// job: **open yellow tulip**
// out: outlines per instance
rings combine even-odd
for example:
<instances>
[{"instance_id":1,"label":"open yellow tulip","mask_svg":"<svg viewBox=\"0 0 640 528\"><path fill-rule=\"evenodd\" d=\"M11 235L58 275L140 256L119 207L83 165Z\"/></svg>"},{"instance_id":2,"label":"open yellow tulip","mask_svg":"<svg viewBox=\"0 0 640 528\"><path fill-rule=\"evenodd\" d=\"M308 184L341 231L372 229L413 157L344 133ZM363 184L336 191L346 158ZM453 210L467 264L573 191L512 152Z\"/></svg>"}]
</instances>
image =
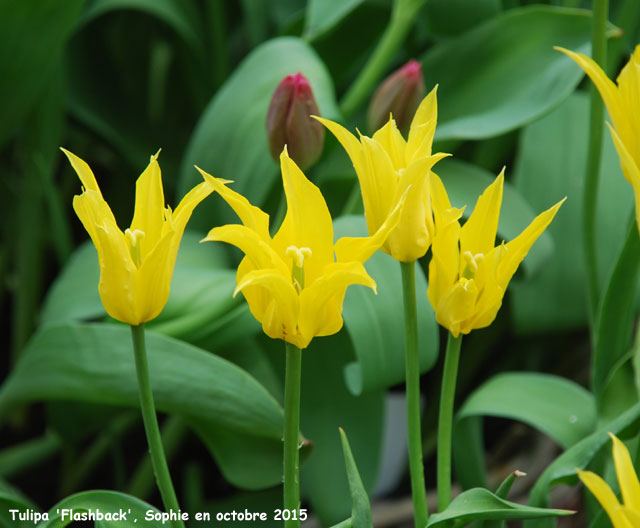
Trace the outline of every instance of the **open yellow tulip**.
<instances>
[{"instance_id":1,"label":"open yellow tulip","mask_svg":"<svg viewBox=\"0 0 640 528\"><path fill-rule=\"evenodd\" d=\"M402 196L408 191L405 205L399 222L381 249L400 262L411 262L425 255L430 245L433 234L433 221L429 193L428 176L433 166L447 154L439 153L432 155L431 150L437 119L436 87L421 102L413 118L407 142L402 136L392 116L387 123L370 137L360 135L360 141L342 126L329 120L316 117L336 136L350 157L359 179L369 233L375 233L394 209Z\"/></svg>"},{"instance_id":2,"label":"open yellow tulip","mask_svg":"<svg viewBox=\"0 0 640 528\"><path fill-rule=\"evenodd\" d=\"M593 494L605 510L615 528L635 528L640 526L640 485L627 448L616 436L610 433L613 444L613 456L618 480L623 500L622 505L606 482L593 472L578 470L578 476L583 483Z\"/></svg>"},{"instance_id":3,"label":"open yellow tulip","mask_svg":"<svg viewBox=\"0 0 640 528\"><path fill-rule=\"evenodd\" d=\"M508 283L533 244L550 223L564 200L537 216L521 234L509 242L494 247L502 199L504 170L479 198L472 214L461 228L459 221L464 209L453 208L441 180L435 174L431 175L431 193L435 225L435 234L432 247L433 256L429 266L429 279L428 296L436 314L437 321L449 330L455 338L472 330L489 326L494 320L501 305Z\"/></svg>"},{"instance_id":4,"label":"open yellow tulip","mask_svg":"<svg viewBox=\"0 0 640 528\"><path fill-rule=\"evenodd\" d=\"M170 286L178 250L185 227L195 207L214 190L209 184L202 182L188 193L173 212L165 206L161 174L156 155L152 156L148 166L137 180L135 210L131 226L122 233L108 204L103 198L95 177L88 164L69 151L62 149L82 182L84 192L74 197L73 207L96 247L99 259L100 271L99 293L105 309L112 318L134 325L139 325L155 318L163 309L169 296Z\"/></svg>"},{"instance_id":5,"label":"open yellow tulip","mask_svg":"<svg viewBox=\"0 0 640 528\"><path fill-rule=\"evenodd\" d=\"M613 125L609 127L620 161L623 173L625 177L633 187L635 198L636 219L640 230L640 46L637 46L629 61L623 68L617 78L617 84L611 81L595 61L583 54L577 53L561 48L556 48L569 56L581 67L594 83L600 94L606 106Z\"/></svg>"},{"instance_id":6,"label":"open yellow tulip","mask_svg":"<svg viewBox=\"0 0 640 528\"><path fill-rule=\"evenodd\" d=\"M198 168L206 180L235 211L244 225L234 224L213 228L203 241L223 241L236 246L246 254L238 267L236 293L242 291L255 318L262 323L264 332L270 337L282 339L300 348L306 348L314 336L323 336L337 333L342 327L342 306L347 287L353 284L365 285L375 290L376 284L362 265L382 244L399 219L403 200L374 236L361 238L343 237L334 245L332 220L325 201L319 189L308 180L289 156L285 148L280 157L282 175L288 210L281 227L273 238L269 235L269 216L242 196L226 186L226 181L215 178Z\"/></svg>"}]
</instances>

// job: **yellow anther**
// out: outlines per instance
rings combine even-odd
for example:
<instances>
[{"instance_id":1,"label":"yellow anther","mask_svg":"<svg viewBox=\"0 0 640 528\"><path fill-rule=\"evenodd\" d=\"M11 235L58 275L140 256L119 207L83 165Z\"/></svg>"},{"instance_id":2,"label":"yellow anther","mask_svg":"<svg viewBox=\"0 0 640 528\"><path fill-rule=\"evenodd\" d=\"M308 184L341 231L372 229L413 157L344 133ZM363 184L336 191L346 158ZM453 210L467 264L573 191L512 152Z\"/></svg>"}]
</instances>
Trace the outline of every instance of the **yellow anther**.
<instances>
[{"instance_id":1,"label":"yellow anther","mask_svg":"<svg viewBox=\"0 0 640 528\"><path fill-rule=\"evenodd\" d=\"M461 276L466 279L473 279L475 275L478 270L478 263L484 259L484 254L480 253L474 255L469 251L465 251L462 255L465 265Z\"/></svg>"},{"instance_id":2,"label":"yellow anther","mask_svg":"<svg viewBox=\"0 0 640 528\"><path fill-rule=\"evenodd\" d=\"M139 242L141 240L145 237L145 232L141 230L136 229L132 231L131 229L127 228L124 233L126 238L129 245L129 250L134 263L135 263L136 267L140 267L142 259L141 254L141 250Z\"/></svg>"},{"instance_id":3,"label":"yellow anther","mask_svg":"<svg viewBox=\"0 0 640 528\"><path fill-rule=\"evenodd\" d=\"M304 264L304 259L312 257L312 252L310 248L306 247L299 248L293 245L286 248L285 255L293 259L295 265L299 268L303 268Z\"/></svg>"}]
</instances>

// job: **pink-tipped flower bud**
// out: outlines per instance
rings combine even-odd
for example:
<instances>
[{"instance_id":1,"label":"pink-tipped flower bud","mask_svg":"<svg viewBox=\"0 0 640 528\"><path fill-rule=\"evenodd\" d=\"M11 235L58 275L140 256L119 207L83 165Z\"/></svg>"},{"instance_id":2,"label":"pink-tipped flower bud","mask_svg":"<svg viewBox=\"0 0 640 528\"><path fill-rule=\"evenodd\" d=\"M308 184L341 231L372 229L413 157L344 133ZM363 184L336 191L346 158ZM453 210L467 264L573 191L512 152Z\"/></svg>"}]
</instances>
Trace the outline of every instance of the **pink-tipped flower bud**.
<instances>
[{"instance_id":1,"label":"pink-tipped flower bud","mask_svg":"<svg viewBox=\"0 0 640 528\"><path fill-rule=\"evenodd\" d=\"M368 125L371 132L378 130L389 120L389 113L393 116L400 131L405 134L409 129L413 116L425 94L425 87L420 63L415 60L411 60L402 67L397 70L384 80L372 98L368 112Z\"/></svg>"},{"instance_id":2,"label":"pink-tipped flower bud","mask_svg":"<svg viewBox=\"0 0 640 528\"><path fill-rule=\"evenodd\" d=\"M322 153L325 130L322 124L310 117L312 115L320 115L311 87L306 77L300 73L293 75L287 75L276 88L272 97L267 114L266 126L271 157L277 162L285 145L287 145L289 155L302 170L312 166Z\"/></svg>"}]
</instances>

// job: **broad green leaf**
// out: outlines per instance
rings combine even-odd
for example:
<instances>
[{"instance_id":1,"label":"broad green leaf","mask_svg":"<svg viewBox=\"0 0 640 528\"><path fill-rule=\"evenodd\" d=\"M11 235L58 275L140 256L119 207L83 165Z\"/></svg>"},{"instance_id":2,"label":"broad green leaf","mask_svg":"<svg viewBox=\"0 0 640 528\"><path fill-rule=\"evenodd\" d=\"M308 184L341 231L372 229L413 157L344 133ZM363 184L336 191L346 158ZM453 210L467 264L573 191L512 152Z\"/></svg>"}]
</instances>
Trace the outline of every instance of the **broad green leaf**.
<instances>
[{"instance_id":1,"label":"broad green leaf","mask_svg":"<svg viewBox=\"0 0 640 528\"><path fill-rule=\"evenodd\" d=\"M49 522L43 523L42 528L61 528L71 524L76 525L70 517L71 512L75 515L92 512L99 512L103 514L124 514L123 520L101 520L95 522L95 526L101 528L133 528L139 526L143 526L151 528L158 528L168 525L160 520L147 520L147 512L152 516L161 513L157 508L135 497L120 492L101 490L92 490L75 494L64 499L52 507L49 513ZM83 522L79 520L75 522Z\"/></svg>"},{"instance_id":2,"label":"broad green leaf","mask_svg":"<svg viewBox=\"0 0 640 528\"><path fill-rule=\"evenodd\" d=\"M438 83L439 113L436 135L437 139L479 139L494 136L517 128L536 119L556 106L574 90L584 74L567 57L554 50L552 46L560 46L576 51L589 53L591 18L589 12L548 6L531 6L507 11L464 34L436 45L422 57L423 70L430 85Z\"/></svg>"},{"instance_id":3,"label":"broad green leaf","mask_svg":"<svg viewBox=\"0 0 640 528\"><path fill-rule=\"evenodd\" d=\"M466 523L476 520L502 520L527 519L572 515L574 512L565 510L540 508L518 504L498 497L485 488L475 488L459 494L443 512L431 515L426 527L436 527L446 528L454 521L462 521Z\"/></svg>"},{"instance_id":4,"label":"broad green leaf","mask_svg":"<svg viewBox=\"0 0 640 528\"><path fill-rule=\"evenodd\" d=\"M82 7L84 0L71 0L61 3L55 0L44 0L37 2L30 1L16 2L4 2L0 8L0 33L2 37L2 45L0 49L0 68L4 82L0 83L0 112L2 119L0 126L0 144L4 143L19 127L23 119L37 99L59 63L59 58Z\"/></svg>"},{"instance_id":5,"label":"broad green leaf","mask_svg":"<svg viewBox=\"0 0 640 528\"><path fill-rule=\"evenodd\" d=\"M502 12L502 0L476 0L472 2L465 0L428 0L425 17L427 25L431 33L443 37L458 35L478 25L488 19Z\"/></svg>"},{"instance_id":6,"label":"broad green leaf","mask_svg":"<svg viewBox=\"0 0 640 528\"><path fill-rule=\"evenodd\" d=\"M194 168L195 164L215 176L235 181L233 189L247 197L254 205L261 206L274 182L279 181L276 175L279 170L269 154L265 129L266 116L269 102L276 86L288 74L301 72L308 78L322 115L333 119L337 118L338 112L334 97L332 81L324 65L310 46L298 38L282 37L264 43L254 50L238 67L222 88L215 95L202 115L191 139L182 163L179 187L183 194L202 178ZM191 224L208 231L213 226L238 221L235 212L215 196L216 206L197 209Z\"/></svg>"},{"instance_id":7,"label":"broad green leaf","mask_svg":"<svg viewBox=\"0 0 640 528\"><path fill-rule=\"evenodd\" d=\"M270 468L279 468L281 458L282 409L270 394L252 377L243 370L223 359L180 341L147 331L147 343L151 380L158 410L180 416L200 434L211 449L225 477L231 482L241 487L265 487L280 482L282 472L254 471L255 478L248 474L243 456L263 465ZM137 407L138 403L137 385L129 329L121 325L68 323L51 325L43 329L31 340L19 362L0 391L0 417L21 403L53 400L82 401L109 405ZM250 446L251 452L236 451L232 458L229 447L216 449L220 442L224 434L235 442L234 446ZM274 455L278 460L269 460Z\"/></svg>"},{"instance_id":8,"label":"broad green leaf","mask_svg":"<svg viewBox=\"0 0 640 528\"><path fill-rule=\"evenodd\" d=\"M594 353L592 360L592 386L600 405L603 401L605 385L614 372L614 368L628 353L631 343L634 319L637 313L636 306L637 279L640 268L640 239L638 235L638 227L634 218L629 224L626 240L609 280L598 311Z\"/></svg>"},{"instance_id":9,"label":"broad green leaf","mask_svg":"<svg viewBox=\"0 0 640 528\"><path fill-rule=\"evenodd\" d=\"M363 484L352 452L346 434L342 428L339 428L349 486L352 503L352 513L351 517L354 528L373 528L373 523L371 513L371 507L369 498Z\"/></svg>"},{"instance_id":10,"label":"broad green leaf","mask_svg":"<svg viewBox=\"0 0 640 528\"><path fill-rule=\"evenodd\" d=\"M196 52L201 45L201 29L198 25L197 13L189 9L191 4L177 0L93 0L83 13L80 21L81 25L86 25L102 15L112 11L121 10L134 10L143 12L158 18L174 29Z\"/></svg>"},{"instance_id":11,"label":"broad green leaf","mask_svg":"<svg viewBox=\"0 0 640 528\"><path fill-rule=\"evenodd\" d=\"M42 513L38 507L29 499L7 482L0 478L0 527L5 528L24 528L28 527L32 528L34 524L33 520L41 518L35 516ZM31 520L20 521L17 513L9 510L17 510L23 514L30 510L32 514Z\"/></svg>"},{"instance_id":12,"label":"broad green leaf","mask_svg":"<svg viewBox=\"0 0 640 528\"><path fill-rule=\"evenodd\" d=\"M350 516L352 505L338 428L342 427L349 432L350 445L357 457L359 470L365 490L372 492L378 477L383 439L383 429L385 418L384 392L380 390L371 390L358 396L353 395L342 380L345 365L355 358L353 347L345 331L333 336L315 338L308 349L303 350L301 398L301 430L313 443L312 453L301 469L302 494L309 499L311 509L326 527ZM363 286L352 286L349 290L355 290ZM278 350L281 360L284 350Z\"/></svg>"},{"instance_id":13,"label":"broad green leaf","mask_svg":"<svg viewBox=\"0 0 640 528\"><path fill-rule=\"evenodd\" d=\"M307 7L305 29L305 38L312 40L322 33L330 30L351 12L361 4L365 0L309 0Z\"/></svg>"},{"instance_id":14,"label":"broad green leaf","mask_svg":"<svg viewBox=\"0 0 640 528\"><path fill-rule=\"evenodd\" d=\"M493 182L497 175L479 167L453 158L446 158L438 163L436 171L442 180L446 188L453 206L458 207L466 206L463 217L467 218L472 212L478 198L486 188ZM520 234L542 210L534 211L519 191L509 182L505 182L498 231L498 235L505 240L511 240ZM552 238L545 231L530 250L522 265L529 274L535 273L549 258L554 250ZM545 209L551 206L554 202L544 207Z\"/></svg>"},{"instance_id":15,"label":"broad green leaf","mask_svg":"<svg viewBox=\"0 0 640 528\"><path fill-rule=\"evenodd\" d=\"M362 287L353 287L348 290L343 309L345 326L355 349L357 361L347 365L345 371L346 384L354 395L365 391L380 388L386 388L402 382L405 378L404 319L400 265L389 256L378 251L365 264L370 275L376 281L378 289L377 296L372 290ZM425 372L432 368L437 358L439 334L434 314L426 295L427 285L421 269L417 264L416 271L416 294L418 305L418 318L420 361L421 372ZM367 236L367 230L363 216L338 218L334 223L335 238L345 236Z\"/></svg>"},{"instance_id":16,"label":"broad green leaf","mask_svg":"<svg viewBox=\"0 0 640 528\"><path fill-rule=\"evenodd\" d=\"M635 436L640 428L640 402L614 420L601 427L596 431L573 446L558 457L541 475L530 493L529 504L535 506L548 506L551 488L559 484L574 485L577 481L576 468L585 469L602 448L610 445L609 431L621 438L631 437ZM530 521L525 524L526 528L550 528L555 524L543 521Z\"/></svg>"},{"instance_id":17,"label":"broad green leaf","mask_svg":"<svg viewBox=\"0 0 640 528\"><path fill-rule=\"evenodd\" d=\"M479 454L482 458L483 449L471 449L471 435L462 433L472 427L479 427L474 421L483 416L489 416L512 419L525 423L548 435L566 449L588 435L596 428L596 410L594 398L588 391L571 381L551 375L535 373L505 373L493 377L473 392L457 413L453 445L457 476L465 488L485 483L483 459L477 459ZM481 439L481 435L476 435L476 442ZM471 424L465 424L471 418Z\"/></svg>"},{"instance_id":18,"label":"broad green leaf","mask_svg":"<svg viewBox=\"0 0 640 528\"><path fill-rule=\"evenodd\" d=\"M587 95L577 92L551 114L527 127L523 132L515 169L514 186L523 195L536 211L541 211L563 197L568 197L547 231L554 240L556 251L537 276L526 282L516 283L510 286L514 327L517 333L526 334L581 328L587 321L586 281L582 237L582 198L586 164L589 105ZM622 246L633 201L631 189L621 173L619 161L608 130L605 130L598 195L596 232L598 260L601 283L608 277Z\"/></svg>"}]
</instances>

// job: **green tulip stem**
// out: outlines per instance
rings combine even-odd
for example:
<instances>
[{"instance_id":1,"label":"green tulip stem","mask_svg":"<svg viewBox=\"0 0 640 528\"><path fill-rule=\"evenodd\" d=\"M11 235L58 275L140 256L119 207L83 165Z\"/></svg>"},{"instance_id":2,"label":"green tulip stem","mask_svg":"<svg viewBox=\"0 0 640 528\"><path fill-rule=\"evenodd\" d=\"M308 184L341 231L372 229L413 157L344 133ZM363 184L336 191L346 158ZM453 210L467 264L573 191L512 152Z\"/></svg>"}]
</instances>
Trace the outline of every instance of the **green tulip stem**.
<instances>
[{"instance_id":1,"label":"green tulip stem","mask_svg":"<svg viewBox=\"0 0 640 528\"><path fill-rule=\"evenodd\" d=\"M301 525L299 519L300 497L299 474L299 450L300 446L299 437L300 407L301 363L301 351L298 347L286 342L286 368L285 372L284 443L284 510L288 510L289 520L285 520L285 528L297 528Z\"/></svg>"},{"instance_id":2,"label":"green tulip stem","mask_svg":"<svg viewBox=\"0 0 640 528\"><path fill-rule=\"evenodd\" d=\"M174 512L177 516L181 513L170 475L165 455L158 424L150 381L145 341L144 324L139 325L131 325L131 329L136 369L142 415L155 477L162 499L165 511L169 513ZM174 520L171 525L175 528L184 528L184 522L180 520Z\"/></svg>"},{"instance_id":3,"label":"green tulip stem","mask_svg":"<svg viewBox=\"0 0 640 528\"><path fill-rule=\"evenodd\" d=\"M451 503L451 490L452 434L453 416L456 382L462 338L462 334L456 338L449 334L445 356L442 383L438 427L437 456L437 479L438 511L442 512Z\"/></svg>"},{"instance_id":4,"label":"green tulip stem","mask_svg":"<svg viewBox=\"0 0 640 528\"><path fill-rule=\"evenodd\" d=\"M595 324L597 308L599 304L599 286L596 241L596 217L597 197L603 134L603 119L604 115L602 99L596 88L592 85L591 90L589 142L586 175L583 198L583 235L584 245L590 320L592 328ZM608 8L608 0L594 0L593 5L592 36L592 59L606 71L607 44L606 31Z\"/></svg>"},{"instance_id":5,"label":"green tulip stem","mask_svg":"<svg viewBox=\"0 0 640 528\"><path fill-rule=\"evenodd\" d=\"M364 68L346 93L340 107L343 116L347 118L351 116L371 94L375 86L380 80L386 69L414 24L418 12L426 0L394 0L390 21L371 56Z\"/></svg>"},{"instance_id":6,"label":"green tulip stem","mask_svg":"<svg viewBox=\"0 0 640 528\"><path fill-rule=\"evenodd\" d=\"M422 447L420 396L420 370L418 344L417 309L415 287L415 261L410 262L401 262L405 324L406 391L407 405L407 422L410 476L414 510L414 523L417 528L422 528L426 525L428 518Z\"/></svg>"}]
</instances>

